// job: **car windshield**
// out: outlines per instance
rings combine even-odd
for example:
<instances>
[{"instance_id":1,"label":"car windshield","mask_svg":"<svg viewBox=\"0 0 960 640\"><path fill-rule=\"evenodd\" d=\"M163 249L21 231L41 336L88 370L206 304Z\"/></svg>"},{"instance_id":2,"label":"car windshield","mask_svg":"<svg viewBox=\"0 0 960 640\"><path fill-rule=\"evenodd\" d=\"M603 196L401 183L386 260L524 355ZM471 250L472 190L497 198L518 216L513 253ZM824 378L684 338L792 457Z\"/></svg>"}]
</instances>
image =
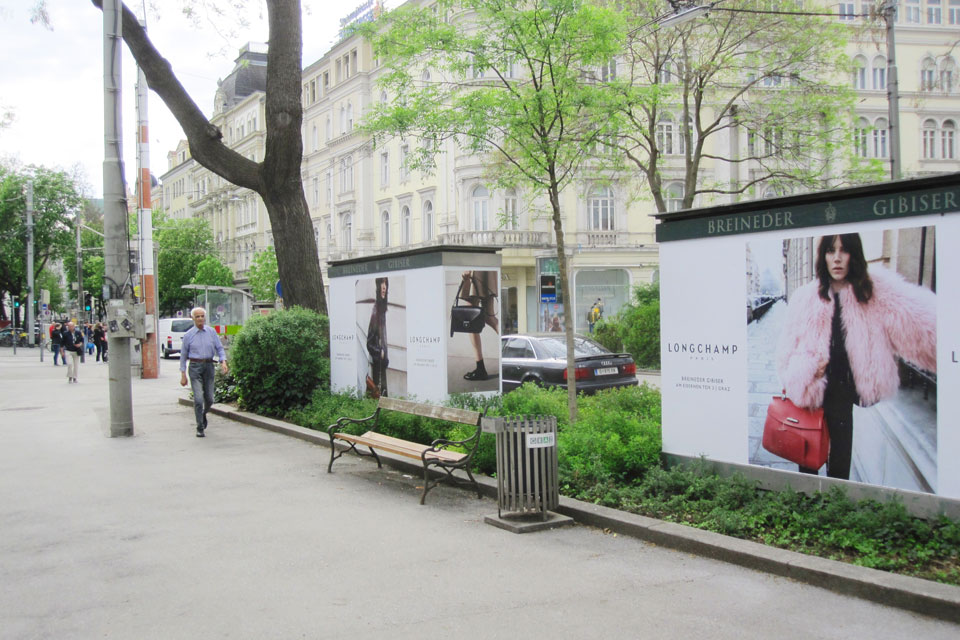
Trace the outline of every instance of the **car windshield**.
<instances>
[{"instance_id":1,"label":"car windshield","mask_svg":"<svg viewBox=\"0 0 960 640\"><path fill-rule=\"evenodd\" d=\"M612 353L592 340L580 337L574 337L575 357L593 356L609 354ZM565 339L558 337L539 338L539 343L549 358L554 358L561 359L566 358L566 348Z\"/></svg>"},{"instance_id":2,"label":"car windshield","mask_svg":"<svg viewBox=\"0 0 960 640\"><path fill-rule=\"evenodd\" d=\"M171 324L171 332L187 332L194 326L194 322L191 320L174 320Z\"/></svg>"}]
</instances>

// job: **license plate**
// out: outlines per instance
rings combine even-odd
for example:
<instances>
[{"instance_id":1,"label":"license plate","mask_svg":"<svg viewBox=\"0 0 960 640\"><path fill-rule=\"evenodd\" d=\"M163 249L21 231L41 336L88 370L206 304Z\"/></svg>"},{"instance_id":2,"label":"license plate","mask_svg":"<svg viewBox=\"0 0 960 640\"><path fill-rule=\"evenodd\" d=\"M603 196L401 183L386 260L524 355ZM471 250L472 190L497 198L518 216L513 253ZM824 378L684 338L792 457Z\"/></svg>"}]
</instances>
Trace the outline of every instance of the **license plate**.
<instances>
[{"instance_id":1,"label":"license plate","mask_svg":"<svg viewBox=\"0 0 960 640\"><path fill-rule=\"evenodd\" d=\"M618 367L608 367L606 368L599 368L595 370L595 375L597 376L610 375L614 375L618 373Z\"/></svg>"}]
</instances>

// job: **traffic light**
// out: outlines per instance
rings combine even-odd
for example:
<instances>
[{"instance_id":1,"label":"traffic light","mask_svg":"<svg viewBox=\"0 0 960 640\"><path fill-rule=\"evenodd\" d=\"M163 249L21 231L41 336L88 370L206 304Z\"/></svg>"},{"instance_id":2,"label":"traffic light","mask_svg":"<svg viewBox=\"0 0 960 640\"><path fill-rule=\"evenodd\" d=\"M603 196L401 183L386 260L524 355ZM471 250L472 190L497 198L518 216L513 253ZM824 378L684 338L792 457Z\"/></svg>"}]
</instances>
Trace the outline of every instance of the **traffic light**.
<instances>
[{"instance_id":1,"label":"traffic light","mask_svg":"<svg viewBox=\"0 0 960 640\"><path fill-rule=\"evenodd\" d=\"M90 311L92 306L92 294L88 293L84 293L84 299L85 309L86 311Z\"/></svg>"},{"instance_id":2,"label":"traffic light","mask_svg":"<svg viewBox=\"0 0 960 640\"><path fill-rule=\"evenodd\" d=\"M20 305L20 304L19 300L14 299L14 308L18 308Z\"/></svg>"}]
</instances>

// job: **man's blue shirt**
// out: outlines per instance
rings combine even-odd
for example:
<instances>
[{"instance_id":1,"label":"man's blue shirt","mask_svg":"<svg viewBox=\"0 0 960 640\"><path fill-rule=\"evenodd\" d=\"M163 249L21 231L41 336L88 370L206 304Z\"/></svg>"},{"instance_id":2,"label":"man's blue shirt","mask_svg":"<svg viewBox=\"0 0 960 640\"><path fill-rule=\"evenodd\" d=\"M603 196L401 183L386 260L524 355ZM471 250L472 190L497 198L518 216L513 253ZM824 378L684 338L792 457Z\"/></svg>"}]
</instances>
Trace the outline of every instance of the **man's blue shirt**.
<instances>
[{"instance_id":1,"label":"man's blue shirt","mask_svg":"<svg viewBox=\"0 0 960 640\"><path fill-rule=\"evenodd\" d=\"M180 356L180 370L185 373L188 359L213 359L216 355L222 363L226 360L225 351L215 330L206 324L201 332L195 325L183 335Z\"/></svg>"}]
</instances>

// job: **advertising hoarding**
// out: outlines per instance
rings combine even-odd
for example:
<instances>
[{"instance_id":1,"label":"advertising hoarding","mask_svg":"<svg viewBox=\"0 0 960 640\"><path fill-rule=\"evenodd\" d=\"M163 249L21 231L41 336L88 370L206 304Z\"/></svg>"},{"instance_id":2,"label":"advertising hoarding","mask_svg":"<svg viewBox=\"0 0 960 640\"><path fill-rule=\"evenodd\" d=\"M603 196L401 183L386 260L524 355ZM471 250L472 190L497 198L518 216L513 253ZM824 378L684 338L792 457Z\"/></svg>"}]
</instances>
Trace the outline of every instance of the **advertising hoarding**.
<instances>
[{"instance_id":1,"label":"advertising hoarding","mask_svg":"<svg viewBox=\"0 0 960 640\"><path fill-rule=\"evenodd\" d=\"M960 400L950 389L960 389L960 177L950 176L718 208L705 212L663 216L657 237L661 244L661 290L663 433L665 453L810 473L955 498L960 497L960 469L949 463L960 454ZM765 449L763 439L767 410L773 397L784 392L800 408L823 409L831 439L829 461L818 469L806 469ZM833 269L834 254L846 263Z\"/></svg>"},{"instance_id":2,"label":"advertising hoarding","mask_svg":"<svg viewBox=\"0 0 960 640\"><path fill-rule=\"evenodd\" d=\"M452 393L495 393L500 391L500 257L492 249L458 250L432 248L331 264L330 269L331 384L335 392L358 392L373 396L385 395L441 403Z\"/></svg>"}]
</instances>

